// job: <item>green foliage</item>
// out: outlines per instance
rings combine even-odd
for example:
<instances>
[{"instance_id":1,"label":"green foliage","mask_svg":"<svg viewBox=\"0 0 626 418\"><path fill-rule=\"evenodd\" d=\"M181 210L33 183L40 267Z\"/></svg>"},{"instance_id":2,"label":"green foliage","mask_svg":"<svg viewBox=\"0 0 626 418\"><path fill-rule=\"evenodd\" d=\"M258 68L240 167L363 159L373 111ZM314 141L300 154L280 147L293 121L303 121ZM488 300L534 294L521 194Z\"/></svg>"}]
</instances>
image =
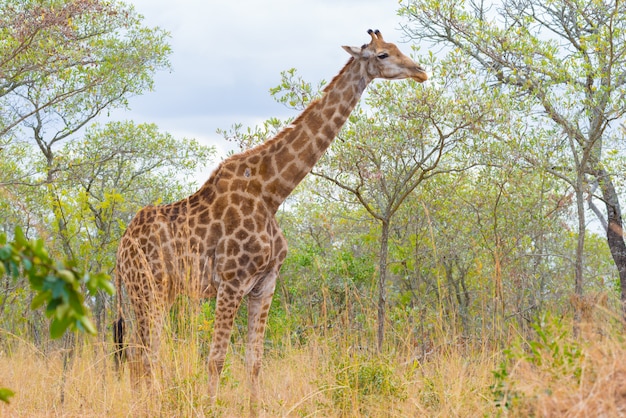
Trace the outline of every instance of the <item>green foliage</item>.
<instances>
[{"instance_id":1,"label":"green foliage","mask_svg":"<svg viewBox=\"0 0 626 418\"><path fill-rule=\"evenodd\" d=\"M95 335L97 330L88 316L88 310L85 304L85 296L82 290L84 285L88 297L93 297L100 289L112 295L115 290L107 275L103 273L90 274L80 271L73 262L58 263L50 258L42 240L28 241L20 227L16 228L13 242L7 242L7 236L0 233L0 276L7 274L15 279L22 274L27 276L32 290L36 292L31 304L31 309L37 309L46 304L46 317L51 318L50 333L51 338L60 338L68 328ZM10 389L0 388L0 401L8 402L10 397L15 394Z\"/></svg>"},{"instance_id":2,"label":"green foliage","mask_svg":"<svg viewBox=\"0 0 626 418\"><path fill-rule=\"evenodd\" d=\"M506 359L501 361L497 369L492 372L494 377L495 381L490 387L491 392L493 396L496 407L505 410L510 410L513 406L520 395L510 388L509 377L509 369L512 355L510 350L505 350L504 352Z\"/></svg>"},{"instance_id":3,"label":"green foliage","mask_svg":"<svg viewBox=\"0 0 626 418\"><path fill-rule=\"evenodd\" d=\"M148 28L141 25L142 17L136 13L133 7L123 3L98 0L0 0L0 37L3 41L0 46L0 72L4 75L0 81L0 103L5 110L0 119L0 138L24 121L30 126L58 122L62 129L51 141L58 140L75 131L105 108L126 105L126 98L152 88L152 75L156 70L170 67L167 58L171 51L166 41L168 34L159 28Z\"/></svg>"},{"instance_id":4,"label":"green foliage","mask_svg":"<svg viewBox=\"0 0 626 418\"><path fill-rule=\"evenodd\" d=\"M393 399L404 399L406 395L406 390L396 372L393 363L381 357L371 357L364 355L358 354L348 357L343 357L340 363L336 365L335 381L337 386L332 394L334 406L345 414L350 415L358 411L367 415L368 405L387 403Z\"/></svg>"},{"instance_id":5,"label":"green foliage","mask_svg":"<svg viewBox=\"0 0 626 418\"><path fill-rule=\"evenodd\" d=\"M278 102L283 104L289 108L297 110L304 110L309 103L320 96L322 90L326 83L323 79L315 87L298 76L296 68L292 68L281 72L281 83L277 86L270 89L270 93Z\"/></svg>"},{"instance_id":6,"label":"green foliage","mask_svg":"<svg viewBox=\"0 0 626 418\"><path fill-rule=\"evenodd\" d=\"M498 407L507 410L512 410L522 403L532 401L527 398L533 394L523 393L516 388L523 376L517 376L520 368L529 367L533 370L533 374L541 376L542 380L541 390L549 394L554 389L566 381L573 381L575 386L579 386L583 370L583 363L586 356L585 351L586 343L572 336L571 324L547 313L531 325L535 336L531 339L519 338L510 349L504 351L504 358L497 369L493 373L495 381L491 388L494 399Z\"/></svg>"},{"instance_id":7,"label":"green foliage","mask_svg":"<svg viewBox=\"0 0 626 418\"><path fill-rule=\"evenodd\" d=\"M589 205L598 219L605 224L613 224L608 229L607 242L613 254L623 254L626 249L624 237L611 231L622 230L620 199L623 194L623 166L621 158L614 158L617 148L622 150L623 134L618 129L626 114L626 96L624 92L624 57L626 53L626 7L620 2L553 1L545 2L532 0L524 2L505 0L488 5L479 2L448 0L428 0L424 1L409 1L402 5L400 14L409 18L411 24L404 26L414 39L433 43L438 48L449 49L454 56L469 63L475 68L476 84L482 83L510 98L509 105L503 109L509 123L500 120L492 134L511 150L515 166L529 166L547 172L572 192L577 209L578 239L575 251L574 287L579 297L587 282L583 250L587 220L584 206ZM625 258L616 256L614 260L623 288L626 283ZM603 210L595 206L595 199L604 206ZM500 195L504 197L506 190L504 186Z\"/></svg>"},{"instance_id":8,"label":"green foliage","mask_svg":"<svg viewBox=\"0 0 626 418\"><path fill-rule=\"evenodd\" d=\"M50 333L52 338L59 338L68 328L96 335L96 330L88 315L88 310L85 306L85 297L80 287L85 286L88 296L94 296L99 290L103 290L112 295L115 289L105 273L92 274L84 273L72 262L58 263L50 258L42 240L31 241L27 240L21 229L16 228L14 241L7 243L6 235L0 235L0 274L10 274L14 279L22 274L26 275L35 294L31 304L32 310L46 305L45 313L47 317L51 318Z\"/></svg>"},{"instance_id":9,"label":"green foliage","mask_svg":"<svg viewBox=\"0 0 626 418\"><path fill-rule=\"evenodd\" d=\"M0 388L0 401L2 402L9 403L10 398L15 394L13 391L7 388Z\"/></svg>"},{"instance_id":10,"label":"green foliage","mask_svg":"<svg viewBox=\"0 0 626 418\"><path fill-rule=\"evenodd\" d=\"M571 324L563 324L561 320L545 315L540 321L532 325L535 332L536 338L528 342L528 352L524 359L534 366L545 370L552 374L554 378L554 382L558 384L559 379L565 376L574 377L578 382L582 372L583 346L577 341L571 338Z\"/></svg>"}]
</instances>

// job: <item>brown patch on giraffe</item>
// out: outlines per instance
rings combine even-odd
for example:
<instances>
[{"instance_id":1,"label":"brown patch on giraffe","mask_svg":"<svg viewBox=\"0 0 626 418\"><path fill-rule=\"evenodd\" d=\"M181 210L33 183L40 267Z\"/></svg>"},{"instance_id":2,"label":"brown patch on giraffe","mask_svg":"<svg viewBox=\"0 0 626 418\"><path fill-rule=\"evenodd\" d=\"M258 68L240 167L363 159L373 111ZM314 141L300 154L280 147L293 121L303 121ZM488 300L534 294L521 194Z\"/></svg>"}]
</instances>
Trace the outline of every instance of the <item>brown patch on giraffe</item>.
<instances>
[{"instance_id":1,"label":"brown patch on giraffe","mask_svg":"<svg viewBox=\"0 0 626 418\"><path fill-rule=\"evenodd\" d=\"M262 189L262 185L260 181L256 180L251 180L248 184L245 190L248 193L252 195L257 196L261 194Z\"/></svg>"},{"instance_id":2,"label":"brown patch on giraffe","mask_svg":"<svg viewBox=\"0 0 626 418\"><path fill-rule=\"evenodd\" d=\"M349 88L345 90L342 95L343 101L344 102L349 102L352 97L354 96L354 92L353 89Z\"/></svg>"},{"instance_id":3,"label":"brown patch on giraffe","mask_svg":"<svg viewBox=\"0 0 626 418\"><path fill-rule=\"evenodd\" d=\"M272 156L268 155L262 159L261 164L259 168L259 174L263 181L267 181L275 176L275 171L273 166L274 162Z\"/></svg>"},{"instance_id":4,"label":"brown patch on giraffe","mask_svg":"<svg viewBox=\"0 0 626 418\"><path fill-rule=\"evenodd\" d=\"M251 215L254 211L255 205L253 200L249 198L243 198L239 204L239 208L243 217L247 217Z\"/></svg>"},{"instance_id":5,"label":"brown patch on giraffe","mask_svg":"<svg viewBox=\"0 0 626 418\"><path fill-rule=\"evenodd\" d=\"M296 157L293 153L290 148L285 146L280 151L276 153L275 160L276 160L279 167L283 167L287 164L295 159Z\"/></svg>"},{"instance_id":6,"label":"brown patch on giraffe","mask_svg":"<svg viewBox=\"0 0 626 418\"><path fill-rule=\"evenodd\" d=\"M336 112L336 106L329 106L329 107L325 109L323 113L326 120L328 120L332 119Z\"/></svg>"},{"instance_id":7,"label":"brown patch on giraffe","mask_svg":"<svg viewBox=\"0 0 626 418\"><path fill-rule=\"evenodd\" d=\"M230 191L238 191L245 190L249 182L245 179L234 179L231 183L230 187Z\"/></svg>"},{"instance_id":8,"label":"brown patch on giraffe","mask_svg":"<svg viewBox=\"0 0 626 418\"><path fill-rule=\"evenodd\" d=\"M330 136L334 136L336 129L329 124L326 124L322 129L325 135L324 139L328 138ZM325 146L327 143L327 141L325 139L323 143Z\"/></svg>"},{"instance_id":9,"label":"brown patch on giraffe","mask_svg":"<svg viewBox=\"0 0 626 418\"><path fill-rule=\"evenodd\" d=\"M241 216L239 210L234 206L227 206L224 216L224 224L225 228L224 232L226 236L231 236L236 229L238 228L241 223Z\"/></svg>"},{"instance_id":10,"label":"brown patch on giraffe","mask_svg":"<svg viewBox=\"0 0 626 418\"><path fill-rule=\"evenodd\" d=\"M324 148L326 144L326 140L325 139L321 137L317 137L315 141L318 148L320 149Z\"/></svg>"},{"instance_id":11,"label":"brown patch on giraffe","mask_svg":"<svg viewBox=\"0 0 626 418\"><path fill-rule=\"evenodd\" d=\"M201 240L205 240L207 236L208 230L204 223L203 225L199 225L199 226L194 228L195 233L199 238Z\"/></svg>"},{"instance_id":12,"label":"brown patch on giraffe","mask_svg":"<svg viewBox=\"0 0 626 418\"><path fill-rule=\"evenodd\" d=\"M301 170L298 162L292 162L282 173L283 180L284 179L289 181L293 181L297 179L299 174L302 170Z\"/></svg>"},{"instance_id":13,"label":"brown patch on giraffe","mask_svg":"<svg viewBox=\"0 0 626 418\"><path fill-rule=\"evenodd\" d=\"M234 235L237 240L241 242L245 241L250 235L250 233L244 229L242 228L238 228Z\"/></svg>"},{"instance_id":14,"label":"brown patch on giraffe","mask_svg":"<svg viewBox=\"0 0 626 418\"><path fill-rule=\"evenodd\" d=\"M308 126L311 131L315 132L319 131L319 129L324 123L322 116L316 112L310 112L305 120L306 125Z\"/></svg>"},{"instance_id":15,"label":"brown patch on giraffe","mask_svg":"<svg viewBox=\"0 0 626 418\"><path fill-rule=\"evenodd\" d=\"M251 231L251 233L254 233L256 225L254 219L250 218L247 218L243 220L243 228L249 231Z\"/></svg>"},{"instance_id":16,"label":"brown patch on giraffe","mask_svg":"<svg viewBox=\"0 0 626 418\"><path fill-rule=\"evenodd\" d=\"M284 190L288 187L285 184L284 180L280 179L276 178L278 179L275 179L266 186L266 190L268 194L275 196L273 197L278 198L284 194Z\"/></svg>"},{"instance_id":17,"label":"brown patch on giraffe","mask_svg":"<svg viewBox=\"0 0 626 418\"><path fill-rule=\"evenodd\" d=\"M305 150L300 155L300 159L303 160L306 166L311 166L312 161L317 161L318 156L315 154L315 150L312 144L309 144Z\"/></svg>"},{"instance_id":18,"label":"brown patch on giraffe","mask_svg":"<svg viewBox=\"0 0 626 418\"><path fill-rule=\"evenodd\" d=\"M344 121L350 115L351 111L351 109L346 105L342 103L343 104L339 104L338 108L338 112L340 116L344 118Z\"/></svg>"},{"instance_id":19,"label":"brown patch on giraffe","mask_svg":"<svg viewBox=\"0 0 626 418\"><path fill-rule=\"evenodd\" d=\"M247 200L247 197L245 197L241 194L237 192L234 192L230 195L229 200L229 207L236 208L238 209L241 205L244 200Z\"/></svg>"},{"instance_id":20,"label":"brown patch on giraffe","mask_svg":"<svg viewBox=\"0 0 626 418\"><path fill-rule=\"evenodd\" d=\"M225 194L215 199L214 203L211 207L210 213L207 212L207 216L209 216L208 220L215 219L221 219L224 217L224 213L229 203L229 195Z\"/></svg>"},{"instance_id":21,"label":"brown patch on giraffe","mask_svg":"<svg viewBox=\"0 0 626 418\"><path fill-rule=\"evenodd\" d=\"M291 146L294 152L298 152L305 146L308 141L308 137L307 134L300 129L295 139L291 142Z\"/></svg>"}]
</instances>

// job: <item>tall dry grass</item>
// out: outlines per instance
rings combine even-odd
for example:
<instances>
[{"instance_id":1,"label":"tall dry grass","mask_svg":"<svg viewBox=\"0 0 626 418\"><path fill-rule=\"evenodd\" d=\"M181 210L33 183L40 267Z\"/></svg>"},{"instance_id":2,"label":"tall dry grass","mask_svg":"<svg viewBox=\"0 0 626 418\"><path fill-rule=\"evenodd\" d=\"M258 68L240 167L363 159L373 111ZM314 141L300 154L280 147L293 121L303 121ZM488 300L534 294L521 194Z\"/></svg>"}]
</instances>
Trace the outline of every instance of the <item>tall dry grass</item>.
<instances>
[{"instance_id":1,"label":"tall dry grass","mask_svg":"<svg viewBox=\"0 0 626 418\"><path fill-rule=\"evenodd\" d=\"M594 306L584 322L573 326L572 322L549 314L533 325L534 331L531 336L518 336L503 354L501 362L495 371L497 389L494 393L498 401L501 415L525 417L529 416L546 417L626 417L626 344L624 338L624 324L620 316L600 304Z\"/></svg>"},{"instance_id":2,"label":"tall dry grass","mask_svg":"<svg viewBox=\"0 0 626 418\"><path fill-rule=\"evenodd\" d=\"M272 417L304 416L319 417L361 416L382 417L489 415L496 411L490 402L489 386L493 379L490 371L496 366L492 354L480 348L447 348L420 363L407 353L379 356L363 348L350 346L344 336L326 332L326 335L310 334L305 344L281 344L280 348L267 348L262 373L263 416ZM137 393L131 389L127 370L119 380L114 370L109 346L84 340L76 349L70 366L63 372L63 354L59 351L44 354L25 341L14 342L12 352L4 352L0 360L0 385L12 388L16 393L9 405L0 405L0 416L15 417L134 417L138 416L199 417L207 416L230 417L246 416L248 412L248 393L241 336L235 336L221 381L218 404L211 409L207 397L207 376L204 364L204 343L195 337L177 338L170 336L161 350L161 364L152 389Z\"/></svg>"},{"instance_id":3,"label":"tall dry grass","mask_svg":"<svg viewBox=\"0 0 626 418\"><path fill-rule=\"evenodd\" d=\"M339 327L308 332L304 342L295 342L287 337L268 345L262 371L263 417L429 417L538 416L557 417L624 416L626 412L626 348L620 331L598 322L582 327L577 337L572 334L572 322L552 318L527 335L510 337L510 345L489 344L442 334L433 338L426 353L418 353L409 343L389 346L385 354L379 355L355 343L357 337ZM69 367L64 372L62 351L43 353L26 341L13 341L0 357L0 385L12 388L17 393L9 405L0 405L0 417L205 417L239 417L248 415L248 392L244 362L244 335L235 334L221 381L218 404L211 408L207 397L206 344L202 321L190 321L182 331L179 325L170 325L160 355L160 366L152 389L138 393L131 390L127 370L119 380L114 371L110 345L84 340L78 344Z\"/></svg>"}]
</instances>

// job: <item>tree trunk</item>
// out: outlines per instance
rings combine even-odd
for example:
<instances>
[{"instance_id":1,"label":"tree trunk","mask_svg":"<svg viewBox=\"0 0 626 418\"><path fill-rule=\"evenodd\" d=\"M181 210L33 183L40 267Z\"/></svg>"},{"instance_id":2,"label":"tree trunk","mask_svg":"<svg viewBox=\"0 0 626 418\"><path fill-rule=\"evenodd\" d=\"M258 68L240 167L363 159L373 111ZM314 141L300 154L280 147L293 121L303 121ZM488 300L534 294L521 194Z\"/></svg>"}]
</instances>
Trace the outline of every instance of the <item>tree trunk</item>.
<instances>
[{"instance_id":1,"label":"tree trunk","mask_svg":"<svg viewBox=\"0 0 626 418\"><path fill-rule=\"evenodd\" d=\"M574 321L574 334L578 335L580 323L582 319L583 284L584 262L584 249L586 228L583 187L583 173L578 173L577 177L575 194L576 196L576 201L578 221L578 236L575 261L575 286Z\"/></svg>"},{"instance_id":2,"label":"tree trunk","mask_svg":"<svg viewBox=\"0 0 626 418\"><path fill-rule=\"evenodd\" d=\"M379 353L382 351L385 329L386 305L386 280L387 266L388 250L389 228L389 220L382 220L382 225L379 260L379 283L378 318L377 341L377 349Z\"/></svg>"},{"instance_id":3,"label":"tree trunk","mask_svg":"<svg viewBox=\"0 0 626 418\"><path fill-rule=\"evenodd\" d=\"M626 244L624 239L623 226L621 211L618 195L610 177L606 171L601 169L598 174L598 181L600 186L607 211L607 241L614 261L618 270L620 280L622 311L623 318L626 319Z\"/></svg>"}]
</instances>

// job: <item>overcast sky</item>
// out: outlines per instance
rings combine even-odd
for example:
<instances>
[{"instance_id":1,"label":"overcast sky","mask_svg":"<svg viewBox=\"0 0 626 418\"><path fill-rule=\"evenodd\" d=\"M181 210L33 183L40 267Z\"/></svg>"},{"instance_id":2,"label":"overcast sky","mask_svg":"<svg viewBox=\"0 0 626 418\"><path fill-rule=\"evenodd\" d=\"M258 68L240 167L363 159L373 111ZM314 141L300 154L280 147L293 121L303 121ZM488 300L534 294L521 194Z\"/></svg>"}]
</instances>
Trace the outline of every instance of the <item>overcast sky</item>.
<instances>
[{"instance_id":1,"label":"overcast sky","mask_svg":"<svg viewBox=\"0 0 626 418\"><path fill-rule=\"evenodd\" d=\"M134 5L138 13L144 16L144 25L158 26L170 32L173 52L171 56L172 72L162 71L156 74L154 91L130 100L131 111L112 112L112 118L156 123L160 129L179 137L195 138L207 144L216 145L222 156L231 145L214 132L219 128L227 129L237 122L252 127L270 117L287 117L295 114L270 98L269 89L279 84L281 71L294 67L305 80L315 84L323 79L329 81L350 58L340 45L359 46L370 41L367 29L379 29L387 41L395 42L407 55L411 51L398 27L402 19L397 16L398 0L178 0L126 0Z\"/></svg>"}]
</instances>

